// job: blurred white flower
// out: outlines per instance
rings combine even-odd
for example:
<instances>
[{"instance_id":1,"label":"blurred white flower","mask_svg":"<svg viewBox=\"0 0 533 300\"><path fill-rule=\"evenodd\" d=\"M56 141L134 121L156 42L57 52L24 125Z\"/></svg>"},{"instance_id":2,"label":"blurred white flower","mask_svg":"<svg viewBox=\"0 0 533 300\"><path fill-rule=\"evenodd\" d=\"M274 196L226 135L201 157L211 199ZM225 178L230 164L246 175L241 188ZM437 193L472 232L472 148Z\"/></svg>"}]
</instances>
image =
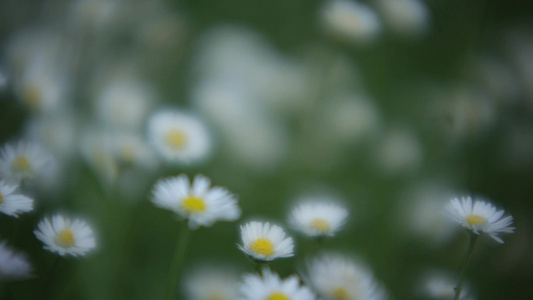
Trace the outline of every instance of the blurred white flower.
<instances>
[{"instance_id":1,"label":"blurred white flower","mask_svg":"<svg viewBox=\"0 0 533 300\"><path fill-rule=\"evenodd\" d=\"M114 183L118 177L120 169L114 154L113 141L111 134L100 129L96 128L89 128L83 133L81 143L80 142L81 148L80 150L83 157L87 164L97 173L98 177L103 183L108 184Z\"/></svg>"},{"instance_id":2,"label":"blurred white flower","mask_svg":"<svg viewBox=\"0 0 533 300\"><path fill-rule=\"evenodd\" d=\"M502 210L498 210L489 202L482 200L475 200L474 202L470 196L458 198L453 198L446 207L452 218L458 222L459 224L475 234L480 235L483 233L487 234L499 243L505 243L498 235L502 233L513 233L515 228L511 226L513 222L513 217L509 216L503 217L506 211Z\"/></svg>"},{"instance_id":3,"label":"blurred white flower","mask_svg":"<svg viewBox=\"0 0 533 300\"><path fill-rule=\"evenodd\" d=\"M377 3L378 8L383 15L384 22L387 23L391 30L406 36L414 36L423 34L428 31L430 18L428 9L423 1L417 0L378 0Z\"/></svg>"},{"instance_id":4,"label":"blurred white flower","mask_svg":"<svg viewBox=\"0 0 533 300\"><path fill-rule=\"evenodd\" d=\"M218 266L204 267L198 268L187 274L184 284L186 299L191 300L232 300L237 299L237 287L239 283L239 275L234 268Z\"/></svg>"},{"instance_id":5,"label":"blurred white flower","mask_svg":"<svg viewBox=\"0 0 533 300\"><path fill-rule=\"evenodd\" d=\"M440 270L432 270L422 273L417 283L417 291L421 296L436 300L442 300L453 299L455 294L455 289L457 285L458 279L451 274ZM463 286L461 293L460 300L473 300L477 299L472 295L468 286Z\"/></svg>"},{"instance_id":6,"label":"blurred white flower","mask_svg":"<svg viewBox=\"0 0 533 300\"><path fill-rule=\"evenodd\" d=\"M454 195L454 191L449 187L441 183L431 182L424 182L409 189L398 206L399 212L398 214L399 220L398 228L405 229L407 233L423 239L433 245L440 245L450 239L457 228L453 222L442 215L442 206Z\"/></svg>"},{"instance_id":7,"label":"blurred white flower","mask_svg":"<svg viewBox=\"0 0 533 300\"><path fill-rule=\"evenodd\" d=\"M374 11L366 5L355 1L341 0L331 0L326 2L322 8L320 15L322 24L327 32L339 38L349 41L361 43L367 43L375 39L379 34L381 27L380 20Z\"/></svg>"},{"instance_id":8,"label":"blurred white flower","mask_svg":"<svg viewBox=\"0 0 533 300\"><path fill-rule=\"evenodd\" d=\"M378 165L382 171L388 174L402 174L408 171L416 170L421 164L423 157L423 149L416 135L412 132L408 130L396 128L384 135L375 152Z\"/></svg>"},{"instance_id":9,"label":"blurred white flower","mask_svg":"<svg viewBox=\"0 0 533 300\"><path fill-rule=\"evenodd\" d=\"M14 193L18 186L8 184L3 181L0 181L0 212L13 217L18 217L19 214L32 211L33 209L33 200L23 195L18 194L14 194Z\"/></svg>"},{"instance_id":10,"label":"blurred white flower","mask_svg":"<svg viewBox=\"0 0 533 300\"><path fill-rule=\"evenodd\" d=\"M287 145L288 141L287 132L281 120L259 103L252 93L246 88L236 83L220 81L211 81L200 84L193 94L193 99L199 110L210 119L220 134L220 139L226 149L225 153L237 162L262 171L273 169L281 163L287 154Z\"/></svg>"},{"instance_id":11,"label":"blurred white flower","mask_svg":"<svg viewBox=\"0 0 533 300\"><path fill-rule=\"evenodd\" d=\"M130 128L139 128L143 125L148 112L155 99L155 95L148 83L139 79L129 78L124 78L118 75L118 78L114 78L104 87L99 92L97 106L97 112L104 122L114 126Z\"/></svg>"},{"instance_id":12,"label":"blurred white flower","mask_svg":"<svg viewBox=\"0 0 533 300\"><path fill-rule=\"evenodd\" d=\"M201 226L210 226L215 222L220 220L225 221L235 221L240 217L241 211L237 203L237 198L227 190L221 187L210 187L211 183L209 179L201 175L197 175L191 185L186 175L179 176L160 180L155 185L152 192L152 201L156 206L173 211L183 218L188 220L188 224L191 229L195 229Z\"/></svg>"},{"instance_id":13,"label":"blurred white flower","mask_svg":"<svg viewBox=\"0 0 533 300\"><path fill-rule=\"evenodd\" d=\"M66 109L62 109L51 114L39 115L33 116L27 123L25 134L27 139L41 143L49 149L60 161L60 163L65 161L73 157L78 149L78 125L77 116L72 110Z\"/></svg>"},{"instance_id":14,"label":"blurred white flower","mask_svg":"<svg viewBox=\"0 0 533 300\"><path fill-rule=\"evenodd\" d=\"M32 267L25 254L21 253L10 248L5 241L0 241L0 282L4 281L17 280L25 279L32 276Z\"/></svg>"},{"instance_id":15,"label":"blurred white flower","mask_svg":"<svg viewBox=\"0 0 533 300\"><path fill-rule=\"evenodd\" d=\"M380 285L376 283L371 272L365 267L344 256L334 253L324 253L319 256L307 262L307 267L306 280L311 288L313 288L322 299L329 300L357 300L361 299L370 300L380 300L387 299L386 293Z\"/></svg>"},{"instance_id":16,"label":"blurred white flower","mask_svg":"<svg viewBox=\"0 0 533 300\"><path fill-rule=\"evenodd\" d=\"M293 250L294 248L293 239L287 236L282 228L274 224L252 221L240 227L241 233L242 245L238 245L239 249L252 258L252 259L260 261L271 261L277 258L282 258L294 256Z\"/></svg>"},{"instance_id":17,"label":"blurred white flower","mask_svg":"<svg viewBox=\"0 0 533 300\"><path fill-rule=\"evenodd\" d=\"M12 144L6 144L0 152L0 175L4 180L9 181L19 182L22 180L41 180L49 176L53 176L55 171L56 163L53 157L48 153L46 149L35 143L31 142L20 141L14 145Z\"/></svg>"},{"instance_id":18,"label":"blurred white flower","mask_svg":"<svg viewBox=\"0 0 533 300\"><path fill-rule=\"evenodd\" d=\"M257 274L246 274L243 278L243 283L239 286L240 296L236 299L243 300L314 300L315 296L308 287L300 285L300 281L298 277L294 275L282 280L278 274L271 272L269 268L264 268L261 275Z\"/></svg>"},{"instance_id":19,"label":"blurred white flower","mask_svg":"<svg viewBox=\"0 0 533 300\"><path fill-rule=\"evenodd\" d=\"M366 137L372 136L376 134L380 127L380 116L377 110L368 98L355 92L344 92L332 96L324 103L324 107L322 111L322 119L320 127L324 128L323 130L327 131L327 135L340 141L345 143L350 142L357 142Z\"/></svg>"},{"instance_id":20,"label":"blurred white flower","mask_svg":"<svg viewBox=\"0 0 533 300\"><path fill-rule=\"evenodd\" d=\"M289 224L299 231L311 237L323 237L327 236L332 237L338 232L345 223L348 216L348 212L346 208L337 204L328 201L316 202L318 201L311 200L298 205L291 212L289 218Z\"/></svg>"},{"instance_id":21,"label":"blurred white flower","mask_svg":"<svg viewBox=\"0 0 533 300\"><path fill-rule=\"evenodd\" d=\"M190 164L199 162L206 159L210 155L212 144L210 133L207 127L201 119L194 115L188 113L177 111L169 110L154 113L150 118L148 122L148 136L151 143L160 156L170 163L185 164Z\"/></svg>"},{"instance_id":22,"label":"blurred white flower","mask_svg":"<svg viewBox=\"0 0 533 300\"><path fill-rule=\"evenodd\" d=\"M44 218L38 225L38 230L34 230L35 235L44 245L44 249L60 255L61 256L70 255L76 257L85 255L96 247L96 243L93 231L89 225L84 221L77 219L71 220L60 215L56 215L50 218L52 219Z\"/></svg>"},{"instance_id":23,"label":"blurred white flower","mask_svg":"<svg viewBox=\"0 0 533 300\"><path fill-rule=\"evenodd\" d=\"M112 134L111 148L114 156L118 162L128 166L138 166L145 169L153 169L157 166L158 162L156 155L151 147L147 143L142 136L135 132L123 131L119 131Z\"/></svg>"}]
</instances>

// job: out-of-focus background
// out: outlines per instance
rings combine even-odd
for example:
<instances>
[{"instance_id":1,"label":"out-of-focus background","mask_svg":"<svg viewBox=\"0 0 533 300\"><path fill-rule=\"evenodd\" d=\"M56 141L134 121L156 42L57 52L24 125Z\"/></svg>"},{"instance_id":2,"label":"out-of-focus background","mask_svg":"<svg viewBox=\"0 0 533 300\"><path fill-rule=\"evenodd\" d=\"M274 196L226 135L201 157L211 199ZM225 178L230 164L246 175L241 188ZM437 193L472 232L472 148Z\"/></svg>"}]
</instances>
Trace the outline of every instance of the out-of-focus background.
<instances>
[{"instance_id":1,"label":"out-of-focus background","mask_svg":"<svg viewBox=\"0 0 533 300\"><path fill-rule=\"evenodd\" d=\"M49 150L57 161L54 174L31 183L27 193L35 199L35 210L16 219L0 214L0 238L27 255L34 268L34 278L2 284L1 299L40 299L44 284L50 286L49 299L161 299L180 224L172 213L155 207L149 200L151 188L159 178L184 173L190 176L200 173L238 195L243 214L238 222L220 222L193 232L178 299L186 299L187 282L198 268L222 265L238 274L253 271L254 265L237 248L240 224L253 219L272 221L285 227L296 243L296 257L273 262L272 268L284 276L296 272L314 243L287 227L287 215L301 197L336 199L350 209L349 222L336 237L326 240L324 248L353 254L366 262L393 299L436 299L423 292L431 273L457 274L469 239L467 233L443 218L443 207L452 196L471 194L489 199L514 217L516 233L505 236L503 246L486 237L476 247L467 277L472 299L533 299L532 210L533 186L533 3L525 0L371 0L171 1L109 0L39 1L1 0L0 5L0 146L21 140L38 142ZM196 115L208 126L211 141L209 155L193 163L173 164L159 157L150 140L145 121L160 110L177 110ZM85 257L63 259L52 281L45 282L55 256L44 249L32 232L41 218L58 212L87 219L97 234L98 248Z\"/></svg>"}]
</instances>

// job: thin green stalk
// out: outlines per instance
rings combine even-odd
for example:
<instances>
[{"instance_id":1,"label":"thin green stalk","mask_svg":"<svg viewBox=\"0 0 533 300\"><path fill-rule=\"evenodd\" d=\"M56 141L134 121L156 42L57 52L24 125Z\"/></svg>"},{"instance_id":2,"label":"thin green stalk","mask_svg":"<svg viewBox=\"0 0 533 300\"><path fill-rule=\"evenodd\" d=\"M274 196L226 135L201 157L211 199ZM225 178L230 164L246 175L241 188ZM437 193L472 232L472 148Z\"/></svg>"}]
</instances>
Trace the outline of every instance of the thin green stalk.
<instances>
[{"instance_id":1,"label":"thin green stalk","mask_svg":"<svg viewBox=\"0 0 533 300\"><path fill-rule=\"evenodd\" d=\"M456 288L455 289L455 295L454 300L459 300L460 298L464 280L466 273L467 268L470 261L470 258L479 235L472 233L471 234L470 241L465 258L462 265L460 273L459 282Z\"/></svg>"},{"instance_id":2,"label":"thin green stalk","mask_svg":"<svg viewBox=\"0 0 533 300\"><path fill-rule=\"evenodd\" d=\"M190 234L190 230L188 228L187 222L183 222L181 230L176 246L175 252L168 275L167 280L167 285L165 293L165 299L170 300L174 297L176 288L179 283L181 272L182 266L185 259L188 239Z\"/></svg>"},{"instance_id":3,"label":"thin green stalk","mask_svg":"<svg viewBox=\"0 0 533 300\"><path fill-rule=\"evenodd\" d=\"M268 267L268 263L267 262L255 261L255 271L261 274L264 267Z\"/></svg>"}]
</instances>

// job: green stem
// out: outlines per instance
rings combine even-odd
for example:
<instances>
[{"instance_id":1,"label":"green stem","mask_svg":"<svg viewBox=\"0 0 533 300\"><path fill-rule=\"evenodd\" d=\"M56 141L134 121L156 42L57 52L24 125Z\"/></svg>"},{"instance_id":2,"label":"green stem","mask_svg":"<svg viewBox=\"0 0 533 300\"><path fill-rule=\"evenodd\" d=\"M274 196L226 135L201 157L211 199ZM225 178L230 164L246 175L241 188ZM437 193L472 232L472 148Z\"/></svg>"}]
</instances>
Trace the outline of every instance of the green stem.
<instances>
[{"instance_id":1,"label":"green stem","mask_svg":"<svg viewBox=\"0 0 533 300\"><path fill-rule=\"evenodd\" d=\"M454 300L459 300L460 298L464 280L466 273L467 268L470 261L470 258L479 235L472 233L471 234L470 241L465 258L463 262L462 267L460 273L459 282L456 288L455 289L455 295Z\"/></svg>"},{"instance_id":2,"label":"green stem","mask_svg":"<svg viewBox=\"0 0 533 300\"><path fill-rule=\"evenodd\" d=\"M168 300L172 299L174 297L176 288L179 283L182 266L185 259L188 239L190 234L186 220L182 225L181 231L176 245L175 254L168 274L167 281L167 285L165 293L165 299Z\"/></svg>"},{"instance_id":3,"label":"green stem","mask_svg":"<svg viewBox=\"0 0 533 300\"><path fill-rule=\"evenodd\" d=\"M260 274L262 274L262 271L265 266L268 267L268 263L266 262L255 261L255 271L259 273Z\"/></svg>"}]
</instances>

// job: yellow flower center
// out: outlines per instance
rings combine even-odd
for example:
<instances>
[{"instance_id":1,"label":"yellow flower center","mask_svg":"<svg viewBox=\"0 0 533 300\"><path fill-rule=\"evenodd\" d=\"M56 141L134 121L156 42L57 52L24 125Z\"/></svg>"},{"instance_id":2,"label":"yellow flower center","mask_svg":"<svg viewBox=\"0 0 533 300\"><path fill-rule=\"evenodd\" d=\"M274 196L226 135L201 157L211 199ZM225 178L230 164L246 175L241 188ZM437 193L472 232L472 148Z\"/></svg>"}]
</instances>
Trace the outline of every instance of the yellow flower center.
<instances>
[{"instance_id":1,"label":"yellow flower center","mask_svg":"<svg viewBox=\"0 0 533 300\"><path fill-rule=\"evenodd\" d=\"M0 194L0 204L2 204L3 200L3 196L1 192Z\"/></svg>"},{"instance_id":2,"label":"yellow flower center","mask_svg":"<svg viewBox=\"0 0 533 300\"><path fill-rule=\"evenodd\" d=\"M128 163L131 163L135 161L136 153L135 148L131 145L123 145L120 150L120 154L121 154L123 160Z\"/></svg>"},{"instance_id":3,"label":"yellow flower center","mask_svg":"<svg viewBox=\"0 0 533 300\"><path fill-rule=\"evenodd\" d=\"M290 300L290 298L284 294L279 292L274 292L276 293L272 293L267 299L268 300Z\"/></svg>"},{"instance_id":4,"label":"yellow flower center","mask_svg":"<svg viewBox=\"0 0 533 300\"><path fill-rule=\"evenodd\" d=\"M347 291L345 289L341 287L342 288L338 288L334 290L333 289L332 295L334 299L339 300L347 300L349 299L349 295Z\"/></svg>"},{"instance_id":5,"label":"yellow flower center","mask_svg":"<svg viewBox=\"0 0 533 300\"><path fill-rule=\"evenodd\" d=\"M58 233L55 240L56 244L62 247L67 248L72 247L74 244L74 236L70 230L68 229L64 229Z\"/></svg>"},{"instance_id":6,"label":"yellow flower center","mask_svg":"<svg viewBox=\"0 0 533 300\"><path fill-rule=\"evenodd\" d=\"M12 170L16 172L27 172L31 170L31 165L29 161L25 156L21 155L15 158L12 163Z\"/></svg>"},{"instance_id":7,"label":"yellow flower center","mask_svg":"<svg viewBox=\"0 0 533 300\"><path fill-rule=\"evenodd\" d=\"M187 142L187 138L186 134L182 131L178 129L170 129L172 130L167 131L164 137L165 140L167 144L176 149L181 149L185 146Z\"/></svg>"},{"instance_id":8,"label":"yellow flower center","mask_svg":"<svg viewBox=\"0 0 533 300\"><path fill-rule=\"evenodd\" d=\"M487 219L481 216L477 215L469 215L466 219L467 223L472 226L476 225L480 225L484 224L487 220Z\"/></svg>"},{"instance_id":9,"label":"yellow flower center","mask_svg":"<svg viewBox=\"0 0 533 300\"><path fill-rule=\"evenodd\" d=\"M38 86L34 85L29 85L24 89L23 94L23 99L30 109L34 110L38 110L40 108L41 102L41 92Z\"/></svg>"},{"instance_id":10,"label":"yellow flower center","mask_svg":"<svg viewBox=\"0 0 533 300\"><path fill-rule=\"evenodd\" d=\"M182 209L189 213L196 213L205 212L206 208L206 205L203 199L198 197L190 196L189 196L182 201Z\"/></svg>"},{"instance_id":11,"label":"yellow flower center","mask_svg":"<svg viewBox=\"0 0 533 300\"><path fill-rule=\"evenodd\" d=\"M310 226L318 230L323 233L328 231L330 229L330 225L329 224L326 220L319 218L315 218L310 222Z\"/></svg>"},{"instance_id":12,"label":"yellow flower center","mask_svg":"<svg viewBox=\"0 0 533 300\"><path fill-rule=\"evenodd\" d=\"M262 238L259 238L251 244L250 248L253 251L257 254L264 255L262 256L268 257L272 256L274 253L274 246L272 242L270 240Z\"/></svg>"}]
</instances>

